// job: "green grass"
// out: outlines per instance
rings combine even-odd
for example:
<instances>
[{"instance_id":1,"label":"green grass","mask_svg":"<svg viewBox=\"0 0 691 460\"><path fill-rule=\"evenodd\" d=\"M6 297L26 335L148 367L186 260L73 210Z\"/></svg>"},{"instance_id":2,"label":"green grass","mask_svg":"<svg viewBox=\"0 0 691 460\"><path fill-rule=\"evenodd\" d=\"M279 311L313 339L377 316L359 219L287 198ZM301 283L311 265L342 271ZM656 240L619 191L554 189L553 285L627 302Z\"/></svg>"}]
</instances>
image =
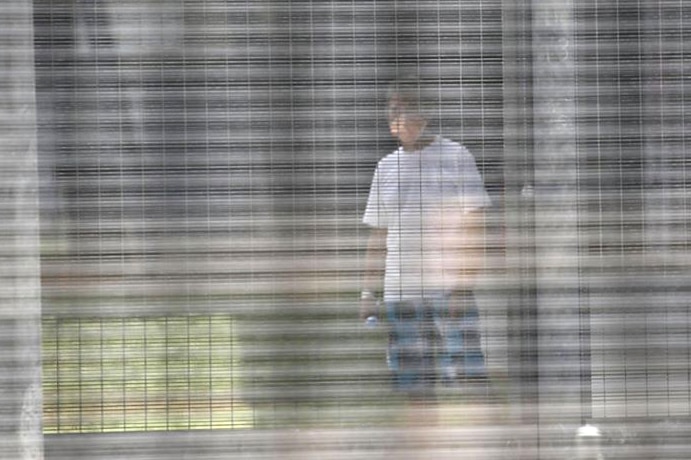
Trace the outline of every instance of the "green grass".
<instances>
[{"instance_id":1,"label":"green grass","mask_svg":"<svg viewBox=\"0 0 691 460\"><path fill-rule=\"evenodd\" d=\"M44 430L45 434L265 428L334 428L372 426L392 426L405 421L406 400L390 390L385 362L386 334L348 330L348 319L341 323L329 318L311 322L275 322L239 320L228 315L197 316L73 319L43 318L43 337ZM477 404L477 395L448 391L440 394L441 418L448 425L460 425L489 416L498 417L497 408L484 409ZM494 399L498 402L508 390L499 385ZM240 359L242 345L247 348Z\"/></svg>"},{"instance_id":2,"label":"green grass","mask_svg":"<svg viewBox=\"0 0 691 460\"><path fill-rule=\"evenodd\" d=\"M71 433L250 428L255 422L252 408L238 399L241 380L235 324L230 316L185 316L173 317L106 319L67 319L45 318L43 322L44 433Z\"/></svg>"}]
</instances>

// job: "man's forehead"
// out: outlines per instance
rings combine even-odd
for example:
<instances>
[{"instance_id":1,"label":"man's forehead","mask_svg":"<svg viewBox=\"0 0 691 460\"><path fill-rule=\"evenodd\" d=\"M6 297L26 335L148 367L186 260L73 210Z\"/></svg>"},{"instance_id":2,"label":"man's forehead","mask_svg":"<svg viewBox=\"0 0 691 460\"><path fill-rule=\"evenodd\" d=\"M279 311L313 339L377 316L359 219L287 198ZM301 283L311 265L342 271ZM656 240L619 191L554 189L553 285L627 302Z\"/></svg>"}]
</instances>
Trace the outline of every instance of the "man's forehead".
<instances>
[{"instance_id":1,"label":"man's forehead","mask_svg":"<svg viewBox=\"0 0 691 460\"><path fill-rule=\"evenodd\" d=\"M392 121L396 120L403 121L413 121L424 120L424 118L418 111L412 110L407 110L405 105L394 105L389 107L388 116L389 120Z\"/></svg>"},{"instance_id":2,"label":"man's forehead","mask_svg":"<svg viewBox=\"0 0 691 460\"><path fill-rule=\"evenodd\" d=\"M401 98L397 97L393 97L389 100L388 107L390 113L396 113L401 114L405 113L412 114L416 112L412 106L409 102Z\"/></svg>"},{"instance_id":3,"label":"man's forehead","mask_svg":"<svg viewBox=\"0 0 691 460\"><path fill-rule=\"evenodd\" d=\"M410 96L405 94L397 93L393 93L389 98L389 105L410 105L413 100L414 99Z\"/></svg>"}]
</instances>

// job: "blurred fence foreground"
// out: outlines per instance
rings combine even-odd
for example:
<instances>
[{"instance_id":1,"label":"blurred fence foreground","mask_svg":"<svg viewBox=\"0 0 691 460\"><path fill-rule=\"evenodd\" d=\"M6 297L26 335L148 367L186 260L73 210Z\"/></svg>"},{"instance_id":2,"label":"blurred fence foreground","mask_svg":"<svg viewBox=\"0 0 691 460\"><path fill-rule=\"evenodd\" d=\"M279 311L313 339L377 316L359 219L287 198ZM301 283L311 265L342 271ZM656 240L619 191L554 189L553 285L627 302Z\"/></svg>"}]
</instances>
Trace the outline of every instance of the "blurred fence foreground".
<instances>
[{"instance_id":1,"label":"blurred fence foreground","mask_svg":"<svg viewBox=\"0 0 691 460\"><path fill-rule=\"evenodd\" d=\"M691 314L689 300L687 134L688 6L682 2L509 0L347 2L196 0L7 0L0 21L1 123L0 306L2 335L0 456L10 459L43 457L60 459L137 458L461 458L524 459L685 458L691 431ZM385 102L391 79L413 73L437 90L429 128L466 146L474 157L493 204L486 212L483 246L485 268L476 290L490 384L464 381L460 388L439 387L437 404L413 406L391 390L386 362L387 325L366 330L357 318L368 229L361 222L376 162L398 147L390 135Z\"/></svg>"}]
</instances>

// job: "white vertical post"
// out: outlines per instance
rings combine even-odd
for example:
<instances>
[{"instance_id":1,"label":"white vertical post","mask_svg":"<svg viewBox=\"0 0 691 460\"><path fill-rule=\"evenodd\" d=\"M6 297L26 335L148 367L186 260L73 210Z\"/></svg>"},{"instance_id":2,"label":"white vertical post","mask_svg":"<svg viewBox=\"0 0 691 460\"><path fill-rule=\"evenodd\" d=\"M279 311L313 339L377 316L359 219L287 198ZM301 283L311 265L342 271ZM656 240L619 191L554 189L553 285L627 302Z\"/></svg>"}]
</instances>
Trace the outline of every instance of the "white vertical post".
<instances>
[{"instance_id":1,"label":"white vertical post","mask_svg":"<svg viewBox=\"0 0 691 460\"><path fill-rule=\"evenodd\" d=\"M582 412L581 371L581 314L578 223L579 218L578 167L576 140L576 106L575 29L574 6L572 0L532 0L533 54L533 89L535 212L535 264L537 305L539 421L542 445L559 449L566 446L558 443L563 433L565 442L570 442L580 422Z\"/></svg>"},{"instance_id":2,"label":"white vertical post","mask_svg":"<svg viewBox=\"0 0 691 460\"><path fill-rule=\"evenodd\" d=\"M38 182L36 138L32 0L4 0L0 17L0 344L0 459L14 460L43 459L42 432L42 402L40 384L40 275L39 240Z\"/></svg>"}]
</instances>

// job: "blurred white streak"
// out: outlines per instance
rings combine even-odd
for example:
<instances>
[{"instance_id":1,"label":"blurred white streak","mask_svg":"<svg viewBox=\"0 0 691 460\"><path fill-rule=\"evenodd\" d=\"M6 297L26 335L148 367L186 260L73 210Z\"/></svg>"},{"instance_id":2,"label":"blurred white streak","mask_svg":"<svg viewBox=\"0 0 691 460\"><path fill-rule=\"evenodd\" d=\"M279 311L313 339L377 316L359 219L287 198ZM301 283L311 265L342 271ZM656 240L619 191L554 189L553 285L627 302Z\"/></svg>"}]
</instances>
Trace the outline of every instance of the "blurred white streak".
<instances>
[{"instance_id":1,"label":"blurred white streak","mask_svg":"<svg viewBox=\"0 0 691 460\"><path fill-rule=\"evenodd\" d=\"M0 334L2 341L0 356L0 459L34 460L43 459L40 336L41 295L40 286L39 237L39 210L36 126L36 108L34 88L34 76L32 11L30 2L12 0L3 4L3 18L0 25L0 117Z\"/></svg>"}]
</instances>

